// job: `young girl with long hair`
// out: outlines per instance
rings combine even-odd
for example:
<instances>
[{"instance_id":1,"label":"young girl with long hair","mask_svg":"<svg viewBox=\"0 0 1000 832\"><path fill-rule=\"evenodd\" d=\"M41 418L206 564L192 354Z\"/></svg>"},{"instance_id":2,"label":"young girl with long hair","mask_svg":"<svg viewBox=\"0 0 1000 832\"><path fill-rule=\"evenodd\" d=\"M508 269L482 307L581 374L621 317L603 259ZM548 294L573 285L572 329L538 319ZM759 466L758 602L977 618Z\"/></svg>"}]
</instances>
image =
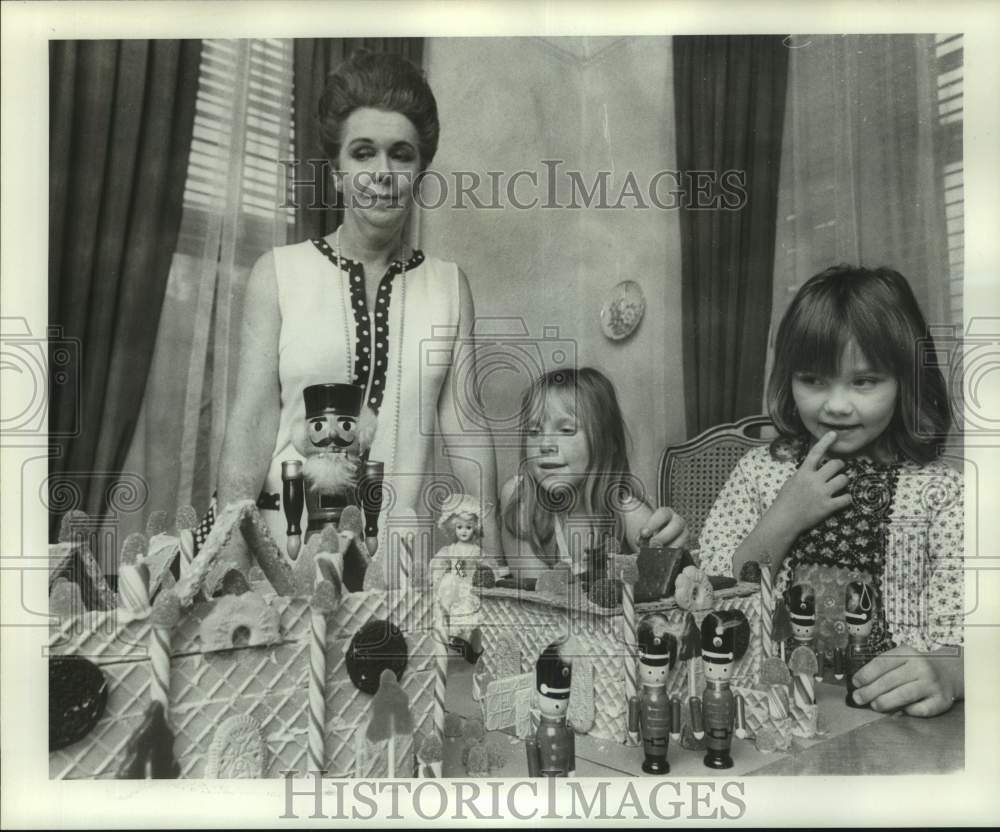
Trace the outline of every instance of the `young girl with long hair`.
<instances>
[{"instance_id":1,"label":"young girl with long hair","mask_svg":"<svg viewBox=\"0 0 1000 832\"><path fill-rule=\"evenodd\" d=\"M635 551L642 545L682 545L686 539L685 521L668 508L652 509L644 499L642 486L630 470L625 423L612 382L594 368L552 370L536 379L523 395L521 413L521 464L519 474L507 481L501 492L501 523L508 563L526 576L564 562L578 577L601 570L603 556L613 549Z\"/></svg>"},{"instance_id":2,"label":"young girl with long hair","mask_svg":"<svg viewBox=\"0 0 1000 832\"><path fill-rule=\"evenodd\" d=\"M904 708L908 714L930 716L948 709L963 694L962 637L963 597L963 488L961 475L938 458L951 421L947 393L924 318L905 278L894 270L839 266L815 275L800 289L780 323L768 391L768 409L780 435L769 447L754 448L738 463L708 517L700 539L702 563L713 574L739 574L746 561L759 561L772 571L778 594L796 583L809 583L815 594L819 652L828 654L846 643L845 588L852 582L869 584L875 605L870 647L875 657L852 676L855 703L883 711Z\"/></svg>"}]
</instances>

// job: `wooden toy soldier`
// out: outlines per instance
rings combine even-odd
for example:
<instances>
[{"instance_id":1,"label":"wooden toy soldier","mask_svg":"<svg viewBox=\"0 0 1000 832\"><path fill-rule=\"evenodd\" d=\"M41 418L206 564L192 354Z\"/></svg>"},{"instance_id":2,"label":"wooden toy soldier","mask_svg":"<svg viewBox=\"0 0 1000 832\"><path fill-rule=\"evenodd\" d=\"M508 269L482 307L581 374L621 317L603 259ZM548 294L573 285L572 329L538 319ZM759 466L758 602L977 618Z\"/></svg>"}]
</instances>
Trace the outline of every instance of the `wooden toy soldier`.
<instances>
[{"instance_id":1,"label":"wooden toy soldier","mask_svg":"<svg viewBox=\"0 0 1000 832\"><path fill-rule=\"evenodd\" d=\"M873 591L867 583L852 582L847 585L845 593L845 617L848 636L848 642L844 664L847 685L846 704L854 709L867 707L854 701L853 694L856 688L853 681L853 676L874 657L868 645L873 626L875 613L875 601Z\"/></svg>"},{"instance_id":2,"label":"wooden toy soldier","mask_svg":"<svg viewBox=\"0 0 1000 832\"><path fill-rule=\"evenodd\" d=\"M355 490L362 468L362 457L367 451L374 434L374 415L362 417L363 388L347 384L318 384L306 387L303 392L306 418L305 435L296 436L296 448L305 458L302 470L306 484L305 494L308 517L307 539L328 525L337 525L345 506L357 504Z\"/></svg>"},{"instance_id":3,"label":"wooden toy soldier","mask_svg":"<svg viewBox=\"0 0 1000 832\"><path fill-rule=\"evenodd\" d=\"M534 739L526 744L530 776L565 777L575 776L575 738L572 730L567 724L567 713L570 695L571 677L571 664L562 654L566 641L558 641L546 647L536 663L536 680L537 702L540 718Z\"/></svg>"},{"instance_id":4,"label":"wooden toy soldier","mask_svg":"<svg viewBox=\"0 0 1000 832\"><path fill-rule=\"evenodd\" d=\"M645 773L661 775L669 773L670 769L667 759L669 736L672 729L671 704L666 687L667 673L673 668L677 654L677 642L675 636L668 631L669 622L662 614L649 614L640 621L637 635L641 696L632 698L629 709L629 731L641 730L645 757L642 768Z\"/></svg>"},{"instance_id":5,"label":"wooden toy soldier","mask_svg":"<svg viewBox=\"0 0 1000 832\"><path fill-rule=\"evenodd\" d=\"M701 627L701 650L706 684L702 699L702 715L706 738L707 752L703 762L709 768L722 769L733 767L733 761L730 752L736 706L730 683L734 664L744 656L749 644L750 630L749 623L743 613L738 610L731 609L711 612L704 617Z\"/></svg>"},{"instance_id":6,"label":"wooden toy soldier","mask_svg":"<svg viewBox=\"0 0 1000 832\"><path fill-rule=\"evenodd\" d=\"M815 593L809 584L797 583L789 589L787 606L791 622L792 632L796 645L806 646L812 648L814 644L816 635Z\"/></svg>"}]
</instances>

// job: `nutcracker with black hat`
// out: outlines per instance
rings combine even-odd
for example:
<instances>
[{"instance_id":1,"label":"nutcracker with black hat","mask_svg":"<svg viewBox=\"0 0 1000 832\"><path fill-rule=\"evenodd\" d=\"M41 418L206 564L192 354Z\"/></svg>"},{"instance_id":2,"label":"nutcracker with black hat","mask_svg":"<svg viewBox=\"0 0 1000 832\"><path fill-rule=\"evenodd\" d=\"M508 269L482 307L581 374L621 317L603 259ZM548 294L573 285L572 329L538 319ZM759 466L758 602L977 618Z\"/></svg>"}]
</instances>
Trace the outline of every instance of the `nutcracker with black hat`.
<instances>
[{"instance_id":1,"label":"nutcracker with black hat","mask_svg":"<svg viewBox=\"0 0 1000 832\"><path fill-rule=\"evenodd\" d=\"M643 617L639 624L637 638L641 692L639 697L632 697L629 703L629 731L641 730L645 757L641 768L645 773L661 775L669 773L670 767L667 759L669 736L672 729L671 704L666 687L667 674L674 666L678 652L676 636L668 630L670 625L666 617L656 612Z\"/></svg>"},{"instance_id":2,"label":"nutcracker with black hat","mask_svg":"<svg viewBox=\"0 0 1000 832\"><path fill-rule=\"evenodd\" d=\"M305 503L308 516L307 539L329 525L337 526L345 506L357 504L356 487L375 433L377 418L369 408L362 408L364 389L357 385L328 383L308 386L303 390L306 419L293 430L293 444L304 460L300 470L305 482Z\"/></svg>"},{"instance_id":3,"label":"nutcracker with black hat","mask_svg":"<svg viewBox=\"0 0 1000 832\"><path fill-rule=\"evenodd\" d=\"M750 625L744 614L740 610L731 609L709 612L703 620L701 627L701 653L704 667L705 687L702 699L702 714L707 751L703 763L710 768L723 769L733 767L733 761L730 752L736 706L730 683L735 663L743 657L749 645L750 637Z\"/></svg>"},{"instance_id":4,"label":"nutcracker with black hat","mask_svg":"<svg viewBox=\"0 0 1000 832\"><path fill-rule=\"evenodd\" d=\"M567 725L567 711L569 706L572 671L571 643L569 639L562 639L547 646L536 662L536 685L539 722L534 736L526 740L529 776L566 777L575 776L575 742L573 730Z\"/></svg>"},{"instance_id":5,"label":"nutcracker with black hat","mask_svg":"<svg viewBox=\"0 0 1000 832\"><path fill-rule=\"evenodd\" d=\"M867 707L854 701L853 694L856 688L853 682L853 675L873 658L869 645L875 614L875 599L873 589L865 582L852 582L847 585L845 592L845 620L848 637L845 665L847 686L846 703L849 707L856 708Z\"/></svg>"}]
</instances>

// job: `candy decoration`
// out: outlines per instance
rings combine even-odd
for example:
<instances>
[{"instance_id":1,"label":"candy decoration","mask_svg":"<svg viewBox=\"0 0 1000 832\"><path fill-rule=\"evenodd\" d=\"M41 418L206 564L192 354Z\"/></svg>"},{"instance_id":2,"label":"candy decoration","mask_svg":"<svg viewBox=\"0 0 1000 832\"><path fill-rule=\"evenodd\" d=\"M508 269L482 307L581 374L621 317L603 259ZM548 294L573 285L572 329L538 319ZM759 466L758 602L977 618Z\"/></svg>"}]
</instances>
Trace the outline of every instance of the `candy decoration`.
<instances>
[{"instance_id":1,"label":"candy decoration","mask_svg":"<svg viewBox=\"0 0 1000 832\"><path fill-rule=\"evenodd\" d=\"M119 569L118 591L119 597L126 609L137 612L148 609L150 605L148 584L149 580L149 570L145 564L138 564L124 563Z\"/></svg>"},{"instance_id":2,"label":"candy decoration","mask_svg":"<svg viewBox=\"0 0 1000 832\"><path fill-rule=\"evenodd\" d=\"M213 736L207 759L205 777L212 779L261 779L264 775L266 760L266 748L261 732L261 725L255 718L247 714L229 717L221 724Z\"/></svg>"},{"instance_id":3,"label":"candy decoration","mask_svg":"<svg viewBox=\"0 0 1000 832\"><path fill-rule=\"evenodd\" d=\"M773 631L773 624L772 617L774 613L775 597L774 599L773 580L770 564L764 561L760 566L760 613L762 650L765 657L774 656Z\"/></svg>"},{"instance_id":4,"label":"candy decoration","mask_svg":"<svg viewBox=\"0 0 1000 832\"><path fill-rule=\"evenodd\" d=\"M815 704L815 698L813 678L818 669L818 663L816 655L810 647L802 645L793 650L789 659L789 672L794 674L793 685L793 695L796 705L803 709L805 705Z\"/></svg>"},{"instance_id":5,"label":"candy decoration","mask_svg":"<svg viewBox=\"0 0 1000 832\"><path fill-rule=\"evenodd\" d=\"M117 775L118 779L177 779L180 774L180 767L173 755L173 746L174 738L167 723L164 704L158 701L152 701L148 707L143 721L126 746L126 758Z\"/></svg>"},{"instance_id":6,"label":"candy decoration","mask_svg":"<svg viewBox=\"0 0 1000 832\"><path fill-rule=\"evenodd\" d=\"M151 699L162 704L165 715L169 707L170 675L170 647L172 630L180 618L180 604L177 596L170 592L163 592L156 600L151 615L151 626L148 646L152 673Z\"/></svg>"},{"instance_id":7,"label":"candy decoration","mask_svg":"<svg viewBox=\"0 0 1000 832\"><path fill-rule=\"evenodd\" d=\"M380 677L384 670L392 670L399 680L407 667L408 655L406 641L398 627L385 620L377 619L369 622L358 631L352 639L345 658L345 663L349 676L356 687L363 692L374 695L378 692Z\"/></svg>"},{"instance_id":8,"label":"candy decoration","mask_svg":"<svg viewBox=\"0 0 1000 832\"><path fill-rule=\"evenodd\" d=\"M150 538L158 534L162 534L167 531L168 523L167 513L161 510L157 510L150 513L147 519L146 528L146 534Z\"/></svg>"},{"instance_id":9,"label":"candy decoration","mask_svg":"<svg viewBox=\"0 0 1000 832\"><path fill-rule=\"evenodd\" d=\"M120 555L119 564L135 564L141 562L145 555L148 547L148 538L143 534L139 532L129 534L125 539Z\"/></svg>"},{"instance_id":10,"label":"candy decoration","mask_svg":"<svg viewBox=\"0 0 1000 832\"><path fill-rule=\"evenodd\" d=\"M843 679L845 675L846 663L846 656L844 648L840 647L836 647L834 651L833 662L833 666L834 678L839 681Z\"/></svg>"},{"instance_id":11,"label":"candy decoration","mask_svg":"<svg viewBox=\"0 0 1000 832\"><path fill-rule=\"evenodd\" d=\"M58 541L63 543L72 542L78 530L85 528L89 520L88 515L77 508L66 513L61 520L60 529L58 537Z\"/></svg>"},{"instance_id":12,"label":"candy decoration","mask_svg":"<svg viewBox=\"0 0 1000 832\"><path fill-rule=\"evenodd\" d=\"M434 617L435 680L434 693L434 722L436 730L443 740L445 727L445 702L448 662L448 640L443 611L435 604Z\"/></svg>"},{"instance_id":13,"label":"candy decoration","mask_svg":"<svg viewBox=\"0 0 1000 832\"><path fill-rule=\"evenodd\" d=\"M621 574L622 578L622 601L625 647L626 651L625 662L625 697L627 703L638 696L638 673L636 661L637 651L637 626L634 602L634 585L624 580L624 569ZM637 730L629 730L626 725L625 744L631 746L639 746L639 736Z\"/></svg>"},{"instance_id":14,"label":"candy decoration","mask_svg":"<svg viewBox=\"0 0 1000 832\"><path fill-rule=\"evenodd\" d=\"M400 686L393 671L387 668L383 670L379 678L379 687L372 703L371 717L365 737L371 742L377 742L385 739L389 740L388 747L387 776L391 779L395 777L395 736L413 734L413 725L408 696Z\"/></svg>"},{"instance_id":15,"label":"candy decoration","mask_svg":"<svg viewBox=\"0 0 1000 832\"><path fill-rule=\"evenodd\" d=\"M623 587L623 582L617 579L599 579L591 583L588 592L588 597L592 603L606 609L614 609L622 603Z\"/></svg>"},{"instance_id":16,"label":"candy decoration","mask_svg":"<svg viewBox=\"0 0 1000 832\"><path fill-rule=\"evenodd\" d=\"M92 662L81 657L49 657L49 751L55 751L68 746L86 737L101 718L106 706L108 694L108 684L101 670Z\"/></svg>"},{"instance_id":17,"label":"candy decoration","mask_svg":"<svg viewBox=\"0 0 1000 832\"><path fill-rule=\"evenodd\" d=\"M421 776L437 778L442 777L443 757L443 738L436 731L423 736L417 750L417 759L422 768L420 772Z\"/></svg>"},{"instance_id":18,"label":"candy decoration","mask_svg":"<svg viewBox=\"0 0 1000 832\"><path fill-rule=\"evenodd\" d=\"M308 699L309 703L309 715L308 752L310 771L325 771L326 681L326 660L327 616L338 606L339 596L332 583L321 581L317 586L310 605L310 669Z\"/></svg>"},{"instance_id":19,"label":"candy decoration","mask_svg":"<svg viewBox=\"0 0 1000 832\"><path fill-rule=\"evenodd\" d=\"M786 642L793 636L793 632L790 614L784 600L778 599L775 603L774 612L771 620L772 628L772 638L779 644L779 653L781 661L785 662L785 656ZM773 645L772 643L772 651L770 655L774 656Z\"/></svg>"},{"instance_id":20,"label":"candy decoration","mask_svg":"<svg viewBox=\"0 0 1000 832\"><path fill-rule=\"evenodd\" d=\"M745 739L747 735L746 708L746 703L743 695L737 694L735 697L736 711L734 731L735 736L740 739Z\"/></svg>"},{"instance_id":21,"label":"candy decoration","mask_svg":"<svg viewBox=\"0 0 1000 832\"><path fill-rule=\"evenodd\" d=\"M813 678L810 674L796 674L793 679L793 698L797 707L803 710L806 706L815 704L815 698Z\"/></svg>"},{"instance_id":22,"label":"candy decoration","mask_svg":"<svg viewBox=\"0 0 1000 832\"><path fill-rule=\"evenodd\" d=\"M689 697L689 705L690 721L693 737L699 740L704 737L703 717L701 700L696 696Z\"/></svg>"}]
</instances>

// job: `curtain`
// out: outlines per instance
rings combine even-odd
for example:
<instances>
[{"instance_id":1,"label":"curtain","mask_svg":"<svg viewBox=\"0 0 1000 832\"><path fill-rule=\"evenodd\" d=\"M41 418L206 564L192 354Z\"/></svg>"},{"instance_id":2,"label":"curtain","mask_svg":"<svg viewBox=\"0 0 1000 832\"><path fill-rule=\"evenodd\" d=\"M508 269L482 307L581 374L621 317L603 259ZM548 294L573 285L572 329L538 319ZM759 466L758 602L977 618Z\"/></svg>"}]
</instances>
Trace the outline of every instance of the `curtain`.
<instances>
[{"instance_id":1,"label":"curtain","mask_svg":"<svg viewBox=\"0 0 1000 832\"><path fill-rule=\"evenodd\" d=\"M944 174L942 136L952 145L954 130L940 132L934 35L837 35L793 37L790 52L788 114L784 131L775 270L774 329L799 285L820 270L840 262L895 268L908 278L929 322L947 323L951 317L948 293L948 250L944 197ZM961 161L960 117L957 159Z\"/></svg>"},{"instance_id":2,"label":"curtain","mask_svg":"<svg viewBox=\"0 0 1000 832\"><path fill-rule=\"evenodd\" d=\"M422 62L423 38L356 38L328 39L298 39L294 41L295 135L296 159L299 164L294 182L295 210L295 241L325 236L335 230L341 221L342 209L335 207L336 195L329 175L323 175L320 165L326 158L320 141L316 114L327 76L356 49L362 48L379 52L392 52L401 54L419 66Z\"/></svg>"},{"instance_id":3,"label":"curtain","mask_svg":"<svg viewBox=\"0 0 1000 832\"><path fill-rule=\"evenodd\" d=\"M778 180L789 52L779 36L687 36L674 38L674 74L678 169L683 172L707 172L707 181L717 184L712 196L719 197L719 182L727 172L742 172L745 200L735 209L716 203L707 209L683 208L680 214L681 243L682 327L684 338L684 386L688 434L693 436L714 425L760 412L772 292Z\"/></svg>"},{"instance_id":4,"label":"curtain","mask_svg":"<svg viewBox=\"0 0 1000 832\"><path fill-rule=\"evenodd\" d=\"M181 232L173 256L149 380L138 427L128 458L129 469L139 473L150 483L150 510L164 510L171 519L178 506L189 504L204 513L211 495L235 373L236 342L245 282L256 259L272 247L285 244L293 215L285 196L281 161L291 158L292 111L291 39L204 40L199 80L194 135L187 171ZM136 515L120 533L142 528L142 517Z\"/></svg>"},{"instance_id":5,"label":"curtain","mask_svg":"<svg viewBox=\"0 0 1000 832\"><path fill-rule=\"evenodd\" d=\"M108 507L108 491L122 472L144 392L171 261L179 230L185 169L190 148L200 46L198 41L158 40L56 41L50 42L49 237L49 324L61 328L61 337L79 342L79 373L67 379L54 366L50 376L50 433L59 451L50 464L50 539L55 539L62 511L75 507L102 516ZM64 504L67 486L74 494L75 506Z\"/></svg>"}]
</instances>

